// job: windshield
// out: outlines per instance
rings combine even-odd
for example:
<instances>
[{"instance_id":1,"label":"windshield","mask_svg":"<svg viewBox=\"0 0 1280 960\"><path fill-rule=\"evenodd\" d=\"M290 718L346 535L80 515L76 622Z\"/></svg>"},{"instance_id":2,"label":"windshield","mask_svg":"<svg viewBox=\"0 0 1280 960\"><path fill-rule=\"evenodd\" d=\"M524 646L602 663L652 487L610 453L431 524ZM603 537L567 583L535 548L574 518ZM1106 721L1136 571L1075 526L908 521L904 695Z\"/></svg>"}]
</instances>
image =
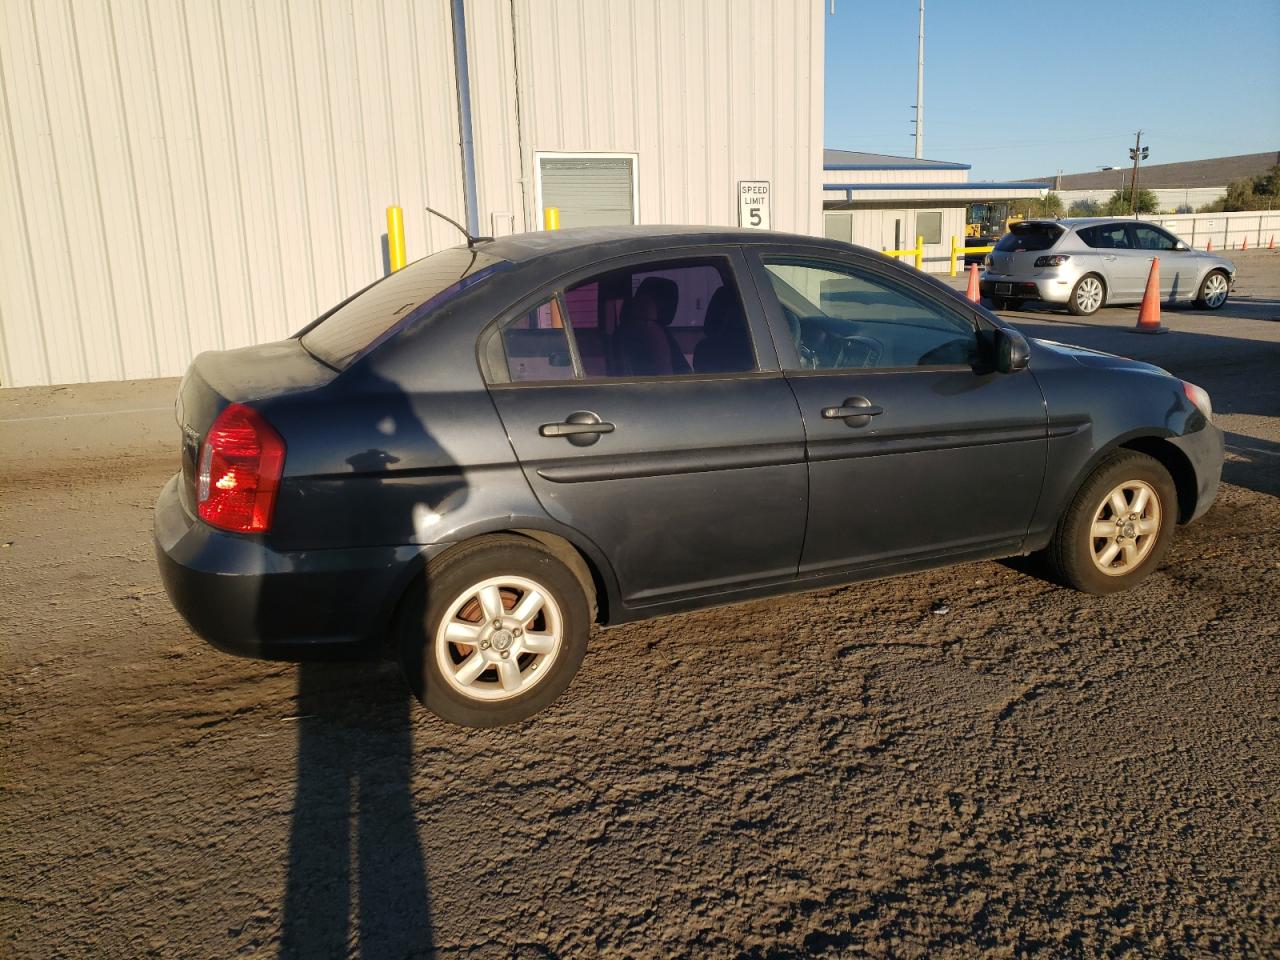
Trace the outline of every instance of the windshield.
<instances>
[{"instance_id":1,"label":"windshield","mask_svg":"<svg viewBox=\"0 0 1280 960\"><path fill-rule=\"evenodd\" d=\"M490 273L505 261L486 254L481 250L458 247L442 251L415 262L368 287L302 332L300 339L305 350L335 369L345 369L358 357L389 336L404 323L436 308Z\"/></svg>"},{"instance_id":2,"label":"windshield","mask_svg":"<svg viewBox=\"0 0 1280 960\"><path fill-rule=\"evenodd\" d=\"M1011 225L1010 232L1000 239L994 249L1001 252L1036 251L1047 250L1053 246L1065 231L1058 225L1045 223L1017 223Z\"/></svg>"}]
</instances>

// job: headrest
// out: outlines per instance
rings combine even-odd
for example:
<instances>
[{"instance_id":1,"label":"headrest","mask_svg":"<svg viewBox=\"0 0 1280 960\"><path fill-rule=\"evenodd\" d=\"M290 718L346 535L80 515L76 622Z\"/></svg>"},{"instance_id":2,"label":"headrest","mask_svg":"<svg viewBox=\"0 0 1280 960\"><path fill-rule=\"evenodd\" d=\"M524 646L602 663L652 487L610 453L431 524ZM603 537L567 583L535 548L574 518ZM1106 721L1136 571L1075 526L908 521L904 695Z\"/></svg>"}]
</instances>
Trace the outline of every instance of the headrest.
<instances>
[{"instance_id":1,"label":"headrest","mask_svg":"<svg viewBox=\"0 0 1280 960\"><path fill-rule=\"evenodd\" d=\"M736 299L728 287L723 285L715 291L708 304L704 319L703 329L705 336L718 337L731 332L734 324L740 320L740 313Z\"/></svg>"},{"instance_id":2,"label":"headrest","mask_svg":"<svg viewBox=\"0 0 1280 960\"><path fill-rule=\"evenodd\" d=\"M633 295L632 302L648 297L653 300L657 306L657 314L659 322L668 327L673 321L679 301L679 287L675 281L665 277L649 276L643 280Z\"/></svg>"}]
</instances>

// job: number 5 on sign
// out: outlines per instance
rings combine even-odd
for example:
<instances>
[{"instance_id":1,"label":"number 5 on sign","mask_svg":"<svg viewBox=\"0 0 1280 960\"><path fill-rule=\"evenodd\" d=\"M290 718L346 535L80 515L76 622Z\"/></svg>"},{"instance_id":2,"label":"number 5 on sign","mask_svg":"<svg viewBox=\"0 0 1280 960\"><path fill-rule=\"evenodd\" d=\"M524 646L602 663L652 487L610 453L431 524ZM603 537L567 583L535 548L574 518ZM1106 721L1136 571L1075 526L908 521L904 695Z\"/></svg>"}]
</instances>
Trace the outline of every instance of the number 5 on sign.
<instances>
[{"instance_id":1,"label":"number 5 on sign","mask_svg":"<svg viewBox=\"0 0 1280 960\"><path fill-rule=\"evenodd\" d=\"M739 212L739 227L771 229L770 204L770 183L766 181L738 181Z\"/></svg>"}]
</instances>

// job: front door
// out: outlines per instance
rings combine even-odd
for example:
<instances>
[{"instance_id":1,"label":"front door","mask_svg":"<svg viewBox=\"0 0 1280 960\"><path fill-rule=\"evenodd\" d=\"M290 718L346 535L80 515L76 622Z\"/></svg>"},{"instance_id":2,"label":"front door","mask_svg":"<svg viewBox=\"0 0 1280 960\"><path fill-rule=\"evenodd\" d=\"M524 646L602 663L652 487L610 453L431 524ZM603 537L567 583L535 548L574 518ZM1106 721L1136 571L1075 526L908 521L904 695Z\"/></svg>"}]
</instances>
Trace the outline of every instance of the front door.
<instances>
[{"instance_id":1,"label":"front door","mask_svg":"<svg viewBox=\"0 0 1280 960\"><path fill-rule=\"evenodd\" d=\"M1042 395L1031 372L993 373L973 314L943 293L913 283L864 258L794 259L781 252L760 257L757 282L779 335L781 359L804 415L809 466L809 518L800 574L847 568L888 567L914 560L1016 550L1025 535L1039 497L1046 458L1046 417Z\"/></svg>"},{"instance_id":2,"label":"front door","mask_svg":"<svg viewBox=\"0 0 1280 960\"><path fill-rule=\"evenodd\" d=\"M549 516L590 538L612 561L625 602L632 605L795 577L805 527L807 490L803 427L795 399L778 367L758 298L744 295L738 280L746 264L737 248L710 248L695 255L635 258L573 278L518 309L501 327L503 370L490 370L491 393L531 487Z\"/></svg>"},{"instance_id":3,"label":"front door","mask_svg":"<svg viewBox=\"0 0 1280 960\"><path fill-rule=\"evenodd\" d=\"M1131 224L1135 247L1145 252L1147 258L1159 257L1160 263L1160 293L1163 300L1187 300L1197 293L1197 269L1200 261L1198 256L1190 251L1178 251L1176 238L1167 232L1153 225L1142 223Z\"/></svg>"}]
</instances>

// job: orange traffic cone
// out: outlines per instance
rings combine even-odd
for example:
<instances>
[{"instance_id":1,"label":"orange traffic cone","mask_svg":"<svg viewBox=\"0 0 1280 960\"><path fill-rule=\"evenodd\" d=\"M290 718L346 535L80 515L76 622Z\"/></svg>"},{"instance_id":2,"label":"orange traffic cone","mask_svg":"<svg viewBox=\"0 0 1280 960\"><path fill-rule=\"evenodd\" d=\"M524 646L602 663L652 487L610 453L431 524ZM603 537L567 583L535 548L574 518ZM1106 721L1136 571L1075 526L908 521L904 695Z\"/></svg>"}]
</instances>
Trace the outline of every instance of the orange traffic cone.
<instances>
[{"instance_id":1,"label":"orange traffic cone","mask_svg":"<svg viewBox=\"0 0 1280 960\"><path fill-rule=\"evenodd\" d=\"M1246 235L1243 240L1241 248L1242 252L1243 251L1248 249L1248 240Z\"/></svg>"},{"instance_id":2,"label":"orange traffic cone","mask_svg":"<svg viewBox=\"0 0 1280 960\"><path fill-rule=\"evenodd\" d=\"M1133 332L1156 334L1167 333L1168 329L1161 322L1159 285L1159 257L1152 259L1152 264L1140 309L1138 320Z\"/></svg>"},{"instance_id":3,"label":"orange traffic cone","mask_svg":"<svg viewBox=\"0 0 1280 960\"><path fill-rule=\"evenodd\" d=\"M976 263L971 263L970 265L966 297L970 302L979 303L981 298L980 291L978 268Z\"/></svg>"},{"instance_id":4,"label":"orange traffic cone","mask_svg":"<svg viewBox=\"0 0 1280 960\"><path fill-rule=\"evenodd\" d=\"M1211 237L1208 241L1206 249L1207 252L1213 252L1213 242Z\"/></svg>"},{"instance_id":5,"label":"orange traffic cone","mask_svg":"<svg viewBox=\"0 0 1280 960\"><path fill-rule=\"evenodd\" d=\"M1275 250L1275 239L1274 234L1270 237L1270 241L1268 245L1269 250Z\"/></svg>"}]
</instances>

